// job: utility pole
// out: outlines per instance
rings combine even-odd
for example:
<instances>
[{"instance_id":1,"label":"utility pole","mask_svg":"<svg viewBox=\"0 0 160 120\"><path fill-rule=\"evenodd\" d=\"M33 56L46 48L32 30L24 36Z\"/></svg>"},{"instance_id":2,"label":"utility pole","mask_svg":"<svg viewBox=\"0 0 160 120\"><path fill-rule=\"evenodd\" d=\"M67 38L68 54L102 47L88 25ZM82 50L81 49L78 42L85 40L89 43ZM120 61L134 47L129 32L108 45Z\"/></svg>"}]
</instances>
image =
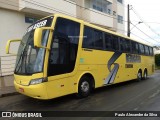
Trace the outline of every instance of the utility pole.
<instances>
[{"instance_id":1,"label":"utility pole","mask_svg":"<svg viewBox=\"0 0 160 120\"><path fill-rule=\"evenodd\" d=\"M130 5L128 3L128 19L127 24L128 22L127 29L127 36L130 37Z\"/></svg>"}]
</instances>

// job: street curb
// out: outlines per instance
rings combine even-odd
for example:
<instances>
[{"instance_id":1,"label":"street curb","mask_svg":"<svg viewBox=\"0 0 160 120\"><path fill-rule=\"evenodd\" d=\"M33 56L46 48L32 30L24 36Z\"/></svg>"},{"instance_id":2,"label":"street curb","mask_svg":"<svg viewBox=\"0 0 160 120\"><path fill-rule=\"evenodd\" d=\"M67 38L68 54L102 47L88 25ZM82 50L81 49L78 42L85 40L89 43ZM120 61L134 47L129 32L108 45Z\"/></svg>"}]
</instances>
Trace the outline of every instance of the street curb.
<instances>
[{"instance_id":1,"label":"street curb","mask_svg":"<svg viewBox=\"0 0 160 120\"><path fill-rule=\"evenodd\" d=\"M17 92L12 92L14 93L10 93L2 94L1 93L0 98L5 97L16 95L20 94Z\"/></svg>"}]
</instances>

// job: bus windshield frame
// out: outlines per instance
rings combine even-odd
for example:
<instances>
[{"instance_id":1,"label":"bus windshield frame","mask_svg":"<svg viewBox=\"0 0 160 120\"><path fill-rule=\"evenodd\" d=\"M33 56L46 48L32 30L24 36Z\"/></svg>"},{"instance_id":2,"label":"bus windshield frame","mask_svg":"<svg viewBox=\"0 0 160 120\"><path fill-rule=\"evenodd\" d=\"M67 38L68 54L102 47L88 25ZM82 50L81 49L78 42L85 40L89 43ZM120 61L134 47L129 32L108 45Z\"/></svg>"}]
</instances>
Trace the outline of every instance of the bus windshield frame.
<instances>
[{"instance_id":1,"label":"bus windshield frame","mask_svg":"<svg viewBox=\"0 0 160 120\"><path fill-rule=\"evenodd\" d=\"M38 21L30 26L28 28L24 36L23 37L18 50L18 53L16 61L15 69L14 73L18 75L31 75L36 73L40 73L43 72L44 59L45 53L46 50L43 48L34 47L34 33L36 28L43 27L51 27L53 20L53 18L55 17L51 16L49 17L48 17ZM48 42L48 39L50 32L49 30L44 30L42 34L42 43L40 43L44 46L46 46Z\"/></svg>"}]
</instances>

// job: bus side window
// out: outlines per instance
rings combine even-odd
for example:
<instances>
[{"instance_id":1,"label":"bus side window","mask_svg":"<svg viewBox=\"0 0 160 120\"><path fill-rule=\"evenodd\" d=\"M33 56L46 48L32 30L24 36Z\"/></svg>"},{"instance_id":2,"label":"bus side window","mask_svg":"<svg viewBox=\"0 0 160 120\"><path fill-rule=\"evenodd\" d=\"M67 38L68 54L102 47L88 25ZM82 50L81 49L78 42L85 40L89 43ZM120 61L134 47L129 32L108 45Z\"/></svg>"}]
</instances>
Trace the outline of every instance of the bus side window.
<instances>
[{"instance_id":1,"label":"bus side window","mask_svg":"<svg viewBox=\"0 0 160 120\"><path fill-rule=\"evenodd\" d=\"M153 56L153 48L151 47L149 47L150 56Z\"/></svg>"},{"instance_id":2,"label":"bus side window","mask_svg":"<svg viewBox=\"0 0 160 120\"><path fill-rule=\"evenodd\" d=\"M135 47L137 55L139 52L139 46L137 42L135 42Z\"/></svg>"},{"instance_id":3,"label":"bus side window","mask_svg":"<svg viewBox=\"0 0 160 120\"><path fill-rule=\"evenodd\" d=\"M140 54L144 54L145 53L144 46L145 45L139 44L140 52Z\"/></svg>"},{"instance_id":4,"label":"bus side window","mask_svg":"<svg viewBox=\"0 0 160 120\"><path fill-rule=\"evenodd\" d=\"M126 50L126 44L125 46L126 42L124 38L120 38L120 48L121 52L125 52Z\"/></svg>"},{"instance_id":5,"label":"bus side window","mask_svg":"<svg viewBox=\"0 0 160 120\"><path fill-rule=\"evenodd\" d=\"M113 49L116 51L120 50L119 49L119 37L117 36L113 36L113 40L112 38L113 44Z\"/></svg>"},{"instance_id":6,"label":"bus side window","mask_svg":"<svg viewBox=\"0 0 160 120\"><path fill-rule=\"evenodd\" d=\"M112 39L112 35L110 34L105 33L105 49L110 50L112 50L113 49L112 44L113 43Z\"/></svg>"},{"instance_id":7,"label":"bus side window","mask_svg":"<svg viewBox=\"0 0 160 120\"><path fill-rule=\"evenodd\" d=\"M130 40L128 40L126 39L125 41L126 45L125 43L126 48L126 52L130 53L131 51L131 45Z\"/></svg>"},{"instance_id":8,"label":"bus side window","mask_svg":"<svg viewBox=\"0 0 160 120\"><path fill-rule=\"evenodd\" d=\"M132 41L131 43L132 47L132 53L134 54L138 54L139 52L139 47L137 42Z\"/></svg>"},{"instance_id":9,"label":"bus side window","mask_svg":"<svg viewBox=\"0 0 160 120\"><path fill-rule=\"evenodd\" d=\"M94 37L95 39L94 48L97 49L103 50L103 33L101 32L102 31L94 30Z\"/></svg>"},{"instance_id":10,"label":"bus side window","mask_svg":"<svg viewBox=\"0 0 160 120\"><path fill-rule=\"evenodd\" d=\"M84 37L82 47L85 48L89 48L93 49L94 47L94 36L93 32L94 32L92 28L85 26L84 29Z\"/></svg>"},{"instance_id":11,"label":"bus side window","mask_svg":"<svg viewBox=\"0 0 160 120\"><path fill-rule=\"evenodd\" d=\"M148 57L149 53L149 47L147 46L145 46L145 55L147 55Z\"/></svg>"}]
</instances>

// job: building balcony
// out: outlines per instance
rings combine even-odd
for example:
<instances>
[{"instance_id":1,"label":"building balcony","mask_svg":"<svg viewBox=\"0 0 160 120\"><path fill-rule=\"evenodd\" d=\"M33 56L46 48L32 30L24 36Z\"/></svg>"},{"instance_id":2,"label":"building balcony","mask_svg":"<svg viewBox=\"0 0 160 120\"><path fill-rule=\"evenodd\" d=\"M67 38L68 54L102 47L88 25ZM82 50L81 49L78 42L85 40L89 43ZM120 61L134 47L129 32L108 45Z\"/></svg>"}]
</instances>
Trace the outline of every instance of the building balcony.
<instances>
[{"instance_id":1,"label":"building balcony","mask_svg":"<svg viewBox=\"0 0 160 120\"><path fill-rule=\"evenodd\" d=\"M99 11L95 10L91 8L87 8L89 9L84 9L83 14L83 19L88 22L94 24L108 28L113 28L113 23L114 25L113 20L113 16Z\"/></svg>"},{"instance_id":2,"label":"building balcony","mask_svg":"<svg viewBox=\"0 0 160 120\"><path fill-rule=\"evenodd\" d=\"M76 17L76 7L75 2L71 1L68 2L63 0L58 0L58 3L57 0L45 0L45 3L44 0L19 0L19 10L23 12L34 14L38 15L45 16L50 14L59 13L72 16L75 17Z\"/></svg>"}]
</instances>

